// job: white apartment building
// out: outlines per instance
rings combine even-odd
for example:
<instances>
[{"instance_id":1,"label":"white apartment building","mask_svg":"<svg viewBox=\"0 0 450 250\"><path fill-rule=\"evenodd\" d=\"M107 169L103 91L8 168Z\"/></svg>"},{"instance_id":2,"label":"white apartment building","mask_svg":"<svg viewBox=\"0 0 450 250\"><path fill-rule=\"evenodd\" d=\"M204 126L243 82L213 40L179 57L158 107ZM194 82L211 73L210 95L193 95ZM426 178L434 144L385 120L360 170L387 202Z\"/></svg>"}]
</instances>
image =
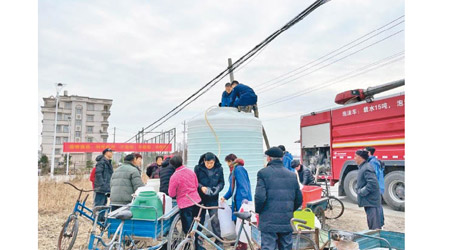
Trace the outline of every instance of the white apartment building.
<instances>
[{"instance_id":1,"label":"white apartment building","mask_svg":"<svg viewBox=\"0 0 450 250\"><path fill-rule=\"evenodd\" d=\"M62 166L66 155L63 151L63 142L107 142L108 138L108 128L109 124L108 119L110 115L110 109L112 105L112 100L86 97L73 95L69 96L65 90L63 95L59 96L56 133L55 162L55 167ZM47 98L43 98L45 106L41 106L41 111L43 115L41 137L42 135L41 149L41 153L47 155L51 162L54 133L55 112L56 98L51 96ZM80 153L70 153L72 163L71 167L85 167L87 161L92 160L95 166L95 157L99 154L96 153Z\"/></svg>"}]
</instances>

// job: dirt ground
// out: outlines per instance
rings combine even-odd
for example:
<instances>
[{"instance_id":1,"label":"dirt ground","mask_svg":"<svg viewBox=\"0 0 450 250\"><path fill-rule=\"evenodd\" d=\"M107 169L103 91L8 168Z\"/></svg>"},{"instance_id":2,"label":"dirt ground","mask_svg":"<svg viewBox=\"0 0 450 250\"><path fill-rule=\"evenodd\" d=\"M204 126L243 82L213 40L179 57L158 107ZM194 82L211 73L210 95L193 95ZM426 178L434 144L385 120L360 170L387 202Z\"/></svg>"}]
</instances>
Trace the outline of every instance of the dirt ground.
<instances>
[{"instance_id":1,"label":"dirt ground","mask_svg":"<svg viewBox=\"0 0 450 250\"><path fill-rule=\"evenodd\" d=\"M39 183L38 235L38 243L39 249L56 249L59 234L63 224L72 210L79 192L65 184L46 181ZM363 209L358 209L346 208L344 214L338 220L327 220L327 225L332 229L338 229L357 232L367 230L367 224L365 214ZM91 228L91 222L85 219L79 219L79 227L78 236L73 249L87 249L88 235ZM405 232L405 224L404 217L385 215L385 224L384 229L392 231ZM87 189L91 189L91 183L86 179L76 179L71 182L80 187ZM92 192L88 199L87 205L92 208Z\"/></svg>"}]
</instances>

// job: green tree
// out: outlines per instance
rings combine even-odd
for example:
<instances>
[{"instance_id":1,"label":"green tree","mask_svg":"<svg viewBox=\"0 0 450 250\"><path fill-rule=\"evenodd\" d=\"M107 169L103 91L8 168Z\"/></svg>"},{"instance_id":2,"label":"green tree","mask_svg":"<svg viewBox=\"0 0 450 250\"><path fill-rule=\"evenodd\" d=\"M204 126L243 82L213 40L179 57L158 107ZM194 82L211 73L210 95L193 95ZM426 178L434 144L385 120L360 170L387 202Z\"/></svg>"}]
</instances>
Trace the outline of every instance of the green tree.
<instances>
[{"instance_id":1,"label":"green tree","mask_svg":"<svg viewBox=\"0 0 450 250\"><path fill-rule=\"evenodd\" d=\"M93 161L89 160L87 161L86 162L86 168L91 169L92 169L94 164Z\"/></svg>"},{"instance_id":2,"label":"green tree","mask_svg":"<svg viewBox=\"0 0 450 250\"><path fill-rule=\"evenodd\" d=\"M71 159L72 157L72 155L69 155L69 166L73 164L71 163L73 163ZM64 159L64 166L67 166L67 156L65 156Z\"/></svg>"},{"instance_id":3,"label":"green tree","mask_svg":"<svg viewBox=\"0 0 450 250\"><path fill-rule=\"evenodd\" d=\"M40 166L41 170L41 175L49 174L47 173L49 172L48 165L48 157L44 154L43 153L41 157L38 161L38 166Z\"/></svg>"}]
</instances>

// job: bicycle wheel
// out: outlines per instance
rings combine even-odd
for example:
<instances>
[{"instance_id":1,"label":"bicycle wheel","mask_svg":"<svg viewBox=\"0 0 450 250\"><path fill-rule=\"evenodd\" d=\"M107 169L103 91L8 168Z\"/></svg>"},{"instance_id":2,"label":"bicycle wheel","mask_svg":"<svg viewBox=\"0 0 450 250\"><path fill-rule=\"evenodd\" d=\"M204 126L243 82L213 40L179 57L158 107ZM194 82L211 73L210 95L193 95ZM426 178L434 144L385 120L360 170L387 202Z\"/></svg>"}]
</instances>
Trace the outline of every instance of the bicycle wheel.
<instances>
[{"instance_id":1,"label":"bicycle wheel","mask_svg":"<svg viewBox=\"0 0 450 250\"><path fill-rule=\"evenodd\" d=\"M297 250L301 250L310 249L319 250L318 246L316 244L313 239L305 235L299 234L297 234L293 243L293 249Z\"/></svg>"},{"instance_id":2,"label":"bicycle wheel","mask_svg":"<svg viewBox=\"0 0 450 250\"><path fill-rule=\"evenodd\" d=\"M336 197L330 196L329 198L327 207L325 211L325 217L328 219L336 219L340 217L344 212L344 205L342 201Z\"/></svg>"},{"instance_id":3,"label":"bicycle wheel","mask_svg":"<svg viewBox=\"0 0 450 250\"><path fill-rule=\"evenodd\" d=\"M175 250L176 248L181 242L185 237L185 235L182 229L182 224L179 213L177 214L173 220L169 231L167 246L167 250Z\"/></svg>"},{"instance_id":4,"label":"bicycle wheel","mask_svg":"<svg viewBox=\"0 0 450 250\"><path fill-rule=\"evenodd\" d=\"M194 250L195 248L194 239L189 238L185 238L176 248L176 250Z\"/></svg>"},{"instance_id":5,"label":"bicycle wheel","mask_svg":"<svg viewBox=\"0 0 450 250\"><path fill-rule=\"evenodd\" d=\"M72 249L76 239L78 231L78 220L76 215L72 214L64 224L60 233L58 240L57 249L60 250L68 250Z\"/></svg>"}]
</instances>

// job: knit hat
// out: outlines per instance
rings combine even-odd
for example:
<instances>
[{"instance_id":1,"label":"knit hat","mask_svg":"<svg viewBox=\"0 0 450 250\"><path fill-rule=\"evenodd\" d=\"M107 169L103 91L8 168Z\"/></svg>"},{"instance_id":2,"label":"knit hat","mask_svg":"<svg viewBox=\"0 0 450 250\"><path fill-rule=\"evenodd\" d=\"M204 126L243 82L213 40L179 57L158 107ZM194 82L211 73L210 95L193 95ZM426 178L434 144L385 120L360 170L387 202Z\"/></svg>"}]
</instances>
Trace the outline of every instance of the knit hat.
<instances>
[{"instance_id":1,"label":"knit hat","mask_svg":"<svg viewBox=\"0 0 450 250\"><path fill-rule=\"evenodd\" d=\"M280 145L278 146L284 153L286 150L284 145Z\"/></svg>"},{"instance_id":2,"label":"knit hat","mask_svg":"<svg viewBox=\"0 0 450 250\"><path fill-rule=\"evenodd\" d=\"M360 156L361 157L365 160L367 160L369 157L369 152L365 150L357 150L355 153L355 154Z\"/></svg>"},{"instance_id":3,"label":"knit hat","mask_svg":"<svg viewBox=\"0 0 450 250\"><path fill-rule=\"evenodd\" d=\"M271 147L271 148L266 151L265 150L265 155L269 156L270 157L282 158L283 156L283 151L278 147Z\"/></svg>"}]
</instances>

